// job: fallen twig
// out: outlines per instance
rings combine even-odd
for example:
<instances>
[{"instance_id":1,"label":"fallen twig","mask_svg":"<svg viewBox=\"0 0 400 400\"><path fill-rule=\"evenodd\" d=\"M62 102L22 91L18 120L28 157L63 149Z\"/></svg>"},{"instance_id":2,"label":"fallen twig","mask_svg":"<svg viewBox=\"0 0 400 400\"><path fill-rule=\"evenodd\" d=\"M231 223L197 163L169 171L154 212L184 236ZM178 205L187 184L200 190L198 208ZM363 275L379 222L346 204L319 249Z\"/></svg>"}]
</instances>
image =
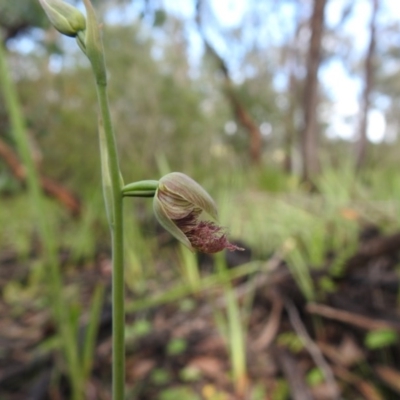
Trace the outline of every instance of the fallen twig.
<instances>
[{"instance_id":1,"label":"fallen twig","mask_svg":"<svg viewBox=\"0 0 400 400\"><path fill-rule=\"evenodd\" d=\"M334 375L329 365L323 356L321 351L314 341L310 337L303 323L302 322L296 307L294 305L290 299L286 298L285 297L284 302L291 323L295 331L307 349L315 363L319 367L323 373L325 377L326 382L330 389L329 391L332 395L331 399L341 399L340 391L335 380Z\"/></svg>"},{"instance_id":2,"label":"fallen twig","mask_svg":"<svg viewBox=\"0 0 400 400\"><path fill-rule=\"evenodd\" d=\"M380 329L393 329L400 332L400 323L385 321L386 320L375 319L348 311L338 309L325 305L315 303L311 303L306 306L306 311L311 314L315 314L330 319L342 322L359 327L365 329L369 330Z\"/></svg>"}]
</instances>

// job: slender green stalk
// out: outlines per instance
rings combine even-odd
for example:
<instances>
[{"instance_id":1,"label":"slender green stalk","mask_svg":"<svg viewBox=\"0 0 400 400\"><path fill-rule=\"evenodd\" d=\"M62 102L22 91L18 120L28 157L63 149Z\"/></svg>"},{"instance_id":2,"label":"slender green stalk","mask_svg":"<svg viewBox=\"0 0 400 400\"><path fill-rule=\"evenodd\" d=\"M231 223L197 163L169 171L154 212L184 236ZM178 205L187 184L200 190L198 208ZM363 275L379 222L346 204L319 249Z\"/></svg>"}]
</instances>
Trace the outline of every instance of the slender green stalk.
<instances>
[{"instance_id":1,"label":"slender green stalk","mask_svg":"<svg viewBox=\"0 0 400 400\"><path fill-rule=\"evenodd\" d=\"M16 89L10 76L3 47L0 43L0 85L2 88L5 104L9 115L11 128L18 151L25 168L26 178L28 189L36 216L36 219L40 233L44 250L45 265L49 268L49 283L54 316L60 329L61 339L70 375L73 393L73 399L77 400L82 398L82 380L79 371L79 366L75 335L69 322L69 318L65 318L66 311L69 312L62 293L62 281L58 263L55 237L52 233L49 224L48 219L44 217L46 213L40 181L31 153L24 120L18 98Z\"/></svg>"},{"instance_id":2,"label":"slender green stalk","mask_svg":"<svg viewBox=\"0 0 400 400\"><path fill-rule=\"evenodd\" d=\"M179 257L181 261L182 268L182 272L188 284L194 292L201 286L201 278L197 258L195 254L185 247L186 246L180 245Z\"/></svg>"},{"instance_id":3,"label":"slender green stalk","mask_svg":"<svg viewBox=\"0 0 400 400\"><path fill-rule=\"evenodd\" d=\"M224 282L224 292L226 301L228 330L229 339L230 354L232 365L232 372L235 388L238 395L243 396L246 390L247 384L246 358L245 339L245 334L243 326L241 322L241 316L238 302L235 296L231 281L227 280L228 271L223 253L219 253L214 256L215 263L218 273Z\"/></svg>"},{"instance_id":4,"label":"slender green stalk","mask_svg":"<svg viewBox=\"0 0 400 400\"><path fill-rule=\"evenodd\" d=\"M108 218L111 232L113 265L112 288L113 335L112 339L113 351L112 369L113 383L113 400L124 400L125 372L125 340L124 336L125 320L124 287L123 244L123 196L122 192L123 184L120 171L115 137L113 129L108 100L107 89L107 79L103 47L100 35L98 22L90 0L84 0L87 16L87 27L82 48L90 61L95 79L100 111L99 129L101 153L103 187ZM78 34L78 43L81 38Z\"/></svg>"},{"instance_id":5,"label":"slender green stalk","mask_svg":"<svg viewBox=\"0 0 400 400\"><path fill-rule=\"evenodd\" d=\"M113 400L124 400L125 366L125 346L124 329L125 325L124 282L123 251L123 212L121 185L118 159L112 125L108 103L107 93L105 84L97 84L97 91L100 108L108 152L109 171L110 171L112 207L111 212L111 222L110 226L112 239L113 265L112 295L113 329L113 338L112 342L113 346Z\"/></svg>"}]
</instances>

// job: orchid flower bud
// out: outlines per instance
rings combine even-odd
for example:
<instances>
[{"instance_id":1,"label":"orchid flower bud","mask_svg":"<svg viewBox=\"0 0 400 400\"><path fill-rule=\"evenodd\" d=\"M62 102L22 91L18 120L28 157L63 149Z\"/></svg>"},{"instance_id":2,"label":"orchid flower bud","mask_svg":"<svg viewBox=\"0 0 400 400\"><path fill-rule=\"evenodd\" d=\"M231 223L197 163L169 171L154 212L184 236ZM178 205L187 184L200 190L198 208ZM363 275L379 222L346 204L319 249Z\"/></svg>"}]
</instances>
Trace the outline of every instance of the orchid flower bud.
<instances>
[{"instance_id":1,"label":"orchid flower bud","mask_svg":"<svg viewBox=\"0 0 400 400\"><path fill-rule=\"evenodd\" d=\"M225 249L232 251L242 249L230 243L227 238L223 228L219 226L214 222L217 218L217 211L215 203L208 193L196 182L186 175L178 172L173 172L161 178L153 200L153 206L156 217L162 226L193 252L195 250L206 253L215 253Z\"/></svg>"},{"instance_id":2,"label":"orchid flower bud","mask_svg":"<svg viewBox=\"0 0 400 400\"><path fill-rule=\"evenodd\" d=\"M52 25L61 33L67 36L76 37L80 31L84 31L86 28L86 21L84 16L78 9L67 3L61 0L39 0Z\"/></svg>"}]
</instances>

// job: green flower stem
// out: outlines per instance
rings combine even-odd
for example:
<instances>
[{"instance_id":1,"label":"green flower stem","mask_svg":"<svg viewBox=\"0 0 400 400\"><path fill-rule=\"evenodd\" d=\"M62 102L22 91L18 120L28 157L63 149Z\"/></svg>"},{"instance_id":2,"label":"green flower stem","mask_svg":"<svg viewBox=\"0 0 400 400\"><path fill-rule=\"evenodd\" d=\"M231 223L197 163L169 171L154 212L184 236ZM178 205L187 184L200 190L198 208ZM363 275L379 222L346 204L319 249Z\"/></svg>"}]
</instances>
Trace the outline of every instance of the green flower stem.
<instances>
[{"instance_id":1,"label":"green flower stem","mask_svg":"<svg viewBox=\"0 0 400 400\"><path fill-rule=\"evenodd\" d=\"M232 287L232 283L227 278L229 273L223 253L217 253L214 257L216 268L221 279L221 281L225 281L224 288L224 292L226 304L229 346L232 368L233 381L235 382L235 388L237 393L242 396L244 395L246 387L246 377L247 373L246 369L245 350L245 334L241 320L241 315L239 305Z\"/></svg>"},{"instance_id":2,"label":"green flower stem","mask_svg":"<svg viewBox=\"0 0 400 400\"><path fill-rule=\"evenodd\" d=\"M125 346L124 329L125 325L124 284L123 251L123 210L120 175L119 169L118 158L107 97L106 85L97 84L97 91L108 153L108 160L111 184L110 190L112 201L110 213L111 219L110 225L112 240L113 266L112 289L113 337L112 341L113 347L113 400L124 400L125 372ZM104 188L105 191L109 189Z\"/></svg>"},{"instance_id":3,"label":"green flower stem","mask_svg":"<svg viewBox=\"0 0 400 400\"><path fill-rule=\"evenodd\" d=\"M10 77L5 55L5 50L0 42L0 86L2 89L6 108L9 115L11 128L18 151L25 168L26 179L28 189L36 216L36 219L42 240L44 251L45 265L49 270L50 303L52 304L54 317L57 323L60 334L64 352L66 359L73 392L73 399L77 400L82 398L82 387L83 383L81 378L75 339L75 333L69 323L68 308L62 293L62 280L58 263L56 242L46 217L46 211L39 179L29 146L29 142L26 131L24 120L18 98L16 89Z\"/></svg>"},{"instance_id":4,"label":"green flower stem","mask_svg":"<svg viewBox=\"0 0 400 400\"><path fill-rule=\"evenodd\" d=\"M157 190L159 183L159 181L155 180L144 180L146 181L141 181L135 182L128 184L123 187L122 192L125 196L127 195L128 195L128 197L130 192L151 191L155 192Z\"/></svg>"},{"instance_id":5,"label":"green flower stem","mask_svg":"<svg viewBox=\"0 0 400 400\"><path fill-rule=\"evenodd\" d=\"M147 180L143 181L134 182L126 185L122 188L122 193L124 197L154 197L159 184L159 182L155 180Z\"/></svg>"},{"instance_id":6,"label":"green flower stem","mask_svg":"<svg viewBox=\"0 0 400 400\"><path fill-rule=\"evenodd\" d=\"M107 91L107 80L103 46L100 35L98 22L90 0L84 0L87 17L87 26L85 38L85 52L91 64L95 79L101 118L99 125L99 129L101 152L103 187L112 240L113 273L112 278L112 309L113 317L112 328L113 332L112 343L113 348L112 371L113 389L112 387L113 400L124 400L125 384L125 339L124 335L125 321L123 247L123 206L122 183L115 137L110 112Z\"/></svg>"}]
</instances>

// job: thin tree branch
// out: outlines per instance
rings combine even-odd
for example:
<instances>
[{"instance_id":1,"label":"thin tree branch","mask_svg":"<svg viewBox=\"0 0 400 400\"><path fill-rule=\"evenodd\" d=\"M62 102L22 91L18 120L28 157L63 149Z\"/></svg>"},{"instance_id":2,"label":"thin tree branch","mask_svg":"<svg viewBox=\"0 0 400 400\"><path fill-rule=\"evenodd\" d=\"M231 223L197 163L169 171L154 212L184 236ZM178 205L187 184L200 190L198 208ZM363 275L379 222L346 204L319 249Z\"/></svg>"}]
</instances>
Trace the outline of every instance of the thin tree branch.
<instances>
[{"instance_id":1,"label":"thin tree branch","mask_svg":"<svg viewBox=\"0 0 400 400\"><path fill-rule=\"evenodd\" d=\"M311 338L302 322L297 309L291 300L285 297L284 302L291 323L295 331L307 349L310 355L314 361L316 365L320 368L324 375L326 382L329 387L329 392L331 395L331 399L336 400L340 399L340 391L335 380L334 375L329 365L323 356L322 352L317 345Z\"/></svg>"},{"instance_id":2,"label":"thin tree branch","mask_svg":"<svg viewBox=\"0 0 400 400\"><path fill-rule=\"evenodd\" d=\"M203 2L202 0L196 0L196 21L199 32L205 44L207 52L213 56L217 63L219 68L223 74L225 81L225 93L230 103L237 121L247 130L250 138L250 154L251 160L254 164L258 164L261 162L262 150L262 136L259 128L244 105L239 98L236 92L235 92L233 83L229 73L229 70L225 62L208 40L204 32L201 15L201 10Z\"/></svg>"},{"instance_id":3,"label":"thin tree branch","mask_svg":"<svg viewBox=\"0 0 400 400\"><path fill-rule=\"evenodd\" d=\"M54 198L58 201L74 216L78 216L81 211L80 201L68 190L52 179L44 176L40 176L40 183L42 188L47 195ZM0 138L0 156L10 169L15 178L19 181L24 183L26 179L26 175L24 166L20 162L18 157L10 146Z\"/></svg>"}]
</instances>

